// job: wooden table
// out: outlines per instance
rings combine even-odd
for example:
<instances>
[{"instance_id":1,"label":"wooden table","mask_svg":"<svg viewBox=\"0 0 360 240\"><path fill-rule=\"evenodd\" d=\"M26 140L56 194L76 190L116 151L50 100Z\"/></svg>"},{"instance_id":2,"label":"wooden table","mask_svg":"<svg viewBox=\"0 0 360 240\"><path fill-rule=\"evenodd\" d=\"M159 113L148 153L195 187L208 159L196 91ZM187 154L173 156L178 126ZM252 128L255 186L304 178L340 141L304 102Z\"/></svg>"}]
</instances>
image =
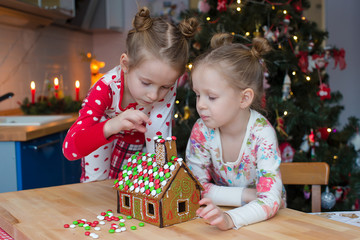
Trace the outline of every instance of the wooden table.
<instances>
[{"instance_id":1,"label":"wooden table","mask_svg":"<svg viewBox=\"0 0 360 240\"><path fill-rule=\"evenodd\" d=\"M38 189L4 193L0 193L0 227L17 240L30 239L40 240L71 239L93 239L84 235L85 230L79 227L72 229L66 229L62 226L67 223L71 223L75 220L84 218L90 221L97 220L97 215L109 209L116 211L116 191L112 189L112 180L100 181L102 182L85 183ZM139 227L135 230L130 230L130 226L134 225L138 226L139 221L134 219L125 221L127 231L119 233L109 233L110 223L102 226L102 230L97 232L100 239L154 239L158 240L165 239L239 239L243 240L248 239L345 239L360 239L360 228L350 225L289 209L282 209L276 216L269 220L243 227L238 230L221 231L216 228L205 223L202 219L198 219L164 228L159 228L146 223L144 227Z\"/></svg>"}]
</instances>

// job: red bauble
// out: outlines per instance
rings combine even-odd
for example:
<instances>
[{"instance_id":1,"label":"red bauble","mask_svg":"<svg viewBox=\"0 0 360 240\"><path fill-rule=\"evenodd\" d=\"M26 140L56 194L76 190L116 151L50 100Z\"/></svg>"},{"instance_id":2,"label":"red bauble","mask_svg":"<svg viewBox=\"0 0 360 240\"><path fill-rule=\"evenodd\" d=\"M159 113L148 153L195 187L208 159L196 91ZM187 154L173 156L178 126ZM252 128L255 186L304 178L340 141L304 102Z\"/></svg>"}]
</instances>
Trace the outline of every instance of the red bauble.
<instances>
[{"instance_id":1,"label":"red bauble","mask_svg":"<svg viewBox=\"0 0 360 240\"><path fill-rule=\"evenodd\" d=\"M322 139L326 141L328 139L330 132L328 132L328 128L326 127L321 127L323 128L319 128L317 131L317 137Z\"/></svg>"},{"instance_id":2,"label":"red bauble","mask_svg":"<svg viewBox=\"0 0 360 240\"><path fill-rule=\"evenodd\" d=\"M319 91L317 93L318 97L319 95L321 100L330 99L331 97L330 93L331 89L324 83L321 83L319 87Z\"/></svg>"},{"instance_id":3,"label":"red bauble","mask_svg":"<svg viewBox=\"0 0 360 240\"><path fill-rule=\"evenodd\" d=\"M281 153L281 161L284 162L292 162L295 154L295 149L287 142L283 142L285 143L280 144L279 148Z\"/></svg>"}]
</instances>

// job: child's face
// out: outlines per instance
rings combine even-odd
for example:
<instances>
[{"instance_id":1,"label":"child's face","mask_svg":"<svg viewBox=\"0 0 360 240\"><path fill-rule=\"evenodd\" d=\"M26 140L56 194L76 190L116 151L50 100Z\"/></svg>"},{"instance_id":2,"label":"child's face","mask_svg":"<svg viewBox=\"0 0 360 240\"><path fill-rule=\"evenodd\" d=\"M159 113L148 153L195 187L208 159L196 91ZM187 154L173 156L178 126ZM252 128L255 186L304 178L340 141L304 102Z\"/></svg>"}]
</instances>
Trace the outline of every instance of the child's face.
<instances>
[{"instance_id":1,"label":"child's face","mask_svg":"<svg viewBox=\"0 0 360 240\"><path fill-rule=\"evenodd\" d=\"M241 91L235 90L217 70L211 67L201 65L193 70L192 77L193 89L197 97L197 102L196 107L199 114L208 128L219 128L229 126L234 123L237 124L238 118L242 111L240 104Z\"/></svg>"},{"instance_id":2,"label":"child's face","mask_svg":"<svg viewBox=\"0 0 360 240\"><path fill-rule=\"evenodd\" d=\"M128 72L126 84L131 96L139 105L144 106L150 105L164 98L169 91L174 85L180 73L166 63L156 59L152 58L152 59L145 60L137 66L133 68Z\"/></svg>"}]
</instances>

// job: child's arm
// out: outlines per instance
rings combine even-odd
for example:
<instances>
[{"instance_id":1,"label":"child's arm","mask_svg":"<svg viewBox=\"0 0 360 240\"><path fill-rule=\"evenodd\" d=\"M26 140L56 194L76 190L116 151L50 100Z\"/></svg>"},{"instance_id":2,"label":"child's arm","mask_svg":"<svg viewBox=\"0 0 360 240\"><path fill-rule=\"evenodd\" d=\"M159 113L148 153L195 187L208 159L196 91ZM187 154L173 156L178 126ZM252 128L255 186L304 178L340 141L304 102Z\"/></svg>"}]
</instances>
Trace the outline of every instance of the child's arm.
<instances>
[{"instance_id":1,"label":"child's arm","mask_svg":"<svg viewBox=\"0 0 360 240\"><path fill-rule=\"evenodd\" d=\"M227 212L233 220L236 227L238 228L242 226L262 221L273 217L277 212L282 204L282 193L283 187L279 170L281 159L275 132L269 123L268 126L261 130L261 135L257 137L256 142L249 147L252 149L256 149L258 150L254 153L256 158L257 183L256 187L257 191L257 199L239 208L232 209Z\"/></svg>"},{"instance_id":2,"label":"child's arm","mask_svg":"<svg viewBox=\"0 0 360 240\"><path fill-rule=\"evenodd\" d=\"M133 130L138 131L143 133L147 130L145 125L149 123L151 126L151 122L148 116L139 110L127 109L126 111L111 119L106 122L103 129L105 138L108 138L115 134L119 133L120 131Z\"/></svg>"},{"instance_id":3,"label":"child's arm","mask_svg":"<svg viewBox=\"0 0 360 240\"><path fill-rule=\"evenodd\" d=\"M233 228L234 228L234 224L232 220L228 214L227 214L214 204L211 199L207 198L204 198L199 201L200 206L201 206L196 212L197 215L203 218L208 221L211 225L213 225L217 227L221 230L227 230Z\"/></svg>"},{"instance_id":4,"label":"child's arm","mask_svg":"<svg viewBox=\"0 0 360 240\"><path fill-rule=\"evenodd\" d=\"M211 199L214 204L224 206L240 206L253 200L256 199L256 190L242 187L228 186L227 179L222 178L214 169L213 163L211 159L211 151L218 155L219 150L209 149L214 148L208 139L212 139L215 137L210 134L202 121L198 120L194 125L192 131L186 150L186 160L188 165L194 174L202 184L205 190L202 192L202 196ZM217 183L221 183L220 186L213 183L214 181Z\"/></svg>"}]
</instances>

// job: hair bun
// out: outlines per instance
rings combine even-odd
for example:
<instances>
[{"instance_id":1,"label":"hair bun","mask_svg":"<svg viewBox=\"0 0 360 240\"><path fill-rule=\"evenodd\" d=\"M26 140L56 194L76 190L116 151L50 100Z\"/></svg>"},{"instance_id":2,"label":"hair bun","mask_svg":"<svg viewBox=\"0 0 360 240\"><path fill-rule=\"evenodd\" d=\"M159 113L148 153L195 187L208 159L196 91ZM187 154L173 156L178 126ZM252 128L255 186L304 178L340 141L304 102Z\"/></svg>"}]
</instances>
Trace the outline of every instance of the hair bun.
<instances>
[{"instance_id":1,"label":"hair bun","mask_svg":"<svg viewBox=\"0 0 360 240\"><path fill-rule=\"evenodd\" d=\"M234 36L228 33L217 33L212 37L210 45L213 49L220 47L224 45L229 45L233 42Z\"/></svg>"},{"instance_id":2,"label":"hair bun","mask_svg":"<svg viewBox=\"0 0 360 240\"><path fill-rule=\"evenodd\" d=\"M252 42L252 46L251 50L250 50L254 57L260 58L264 55L271 51L272 49L267 40L264 38L256 37L258 38L254 38Z\"/></svg>"},{"instance_id":3,"label":"hair bun","mask_svg":"<svg viewBox=\"0 0 360 240\"><path fill-rule=\"evenodd\" d=\"M137 13L134 18L132 24L134 28L137 32L144 31L145 31L151 27L153 22L151 17L150 16L150 12L148 8L146 7L142 7Z\"/></svg>"},{"instance_id":4,"label":"hair bun","mask_svg":"<svg viewBox=\"0 0 360 240\"><path fill-rule=\"evenodd\" d=\"M193 17L192 18L186 19L179 23L179 29L183 35L187 38L191 38L197 33L199 24L197 19Z\"/></svg>"}]
</instances>

